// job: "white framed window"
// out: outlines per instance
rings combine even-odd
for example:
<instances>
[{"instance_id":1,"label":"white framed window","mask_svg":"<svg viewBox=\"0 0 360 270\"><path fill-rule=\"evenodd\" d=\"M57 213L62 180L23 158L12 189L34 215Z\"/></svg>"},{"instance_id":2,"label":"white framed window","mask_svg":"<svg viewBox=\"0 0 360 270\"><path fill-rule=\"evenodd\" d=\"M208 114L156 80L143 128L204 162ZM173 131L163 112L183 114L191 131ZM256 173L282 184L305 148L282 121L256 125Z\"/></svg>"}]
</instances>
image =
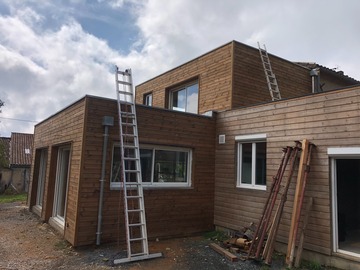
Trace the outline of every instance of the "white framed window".
<instances>
[{"instance_id":1,"label":"white framed window","mask_svg":"<svg viewBox=\"0 0 360 270\"><path fill-rule=\"evenodd\" d=\"M144 94L144 105L148 106L152 106L152 97L153 99L152 93L146 93L148 94Z\"/></svg>"},{"instance_id":2,"label":"white framed window","mask_svg":"<svg viewBox=\"0 0 360 270\"><path fill-rule=\"evenodd\" d=\"M196 81L197 82L192 82L177 88L170 91L170 109L173 110L198 114L198 82Z\"/></svg>"},{"instance_id":3,"label":"white framed window","mask_svg":"<svg viewBox=\"0 0 360 270\"><path fill-rule=\"evenodd\" d=\"M192 154L192 150L187 148L162 146L142 145L140 148L140 156L142 181L144 186L163 187L187 187L191 186L191 174ZM120 146L116 143L113 147L113 154L111 174L111 188L115 189L121 187L121 169Z\"/></svg>"},{"instance_id":4,"label":"white framed window","mask_svg":"<svg viewBox=\"0 0 360 270\"><path fill-rule=\"evenodd\" d=\"M235 137L237 150L237 187L264 190L266 190L266 134L256 134L252 135L243 135Z\"/></svg>"}]
</instances>

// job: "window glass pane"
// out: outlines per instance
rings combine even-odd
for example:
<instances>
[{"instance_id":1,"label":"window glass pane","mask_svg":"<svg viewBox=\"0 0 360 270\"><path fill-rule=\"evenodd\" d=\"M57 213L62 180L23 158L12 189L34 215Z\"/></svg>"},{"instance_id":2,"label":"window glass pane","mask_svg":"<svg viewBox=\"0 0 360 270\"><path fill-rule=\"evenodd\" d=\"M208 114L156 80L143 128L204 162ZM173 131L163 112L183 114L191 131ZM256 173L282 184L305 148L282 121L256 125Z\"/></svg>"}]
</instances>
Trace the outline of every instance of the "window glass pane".
<instances>
[{"instance_id":1,"label":"window glass pane","mask_svg":"<svg viewBox=\"0 0 360 270\"><path fill-rule=\"evenodd\" d=\"M144 184L162 183L166 184L167 183L183 185L187 185L189 181L188 177L188 164L190 157L188 151L180 149L159 149L147 147L140 149L141 177ZM121 171L121 150L119 146L114 146L111 172L111 183L113 183L112 187L117 187L121 181L122 172ZM133 160L126 160L124 165L126 170L131 170L130 172L126 172L126 179L132 182L136 181L136 173L132 171L136 169L136 162ZM135 157L133 153L130 153L129 157Z\"/></svg>"},{"instance_id":2,"label":"window glass pane","mask_svg":"<svg viewBox=\"0 0 360 270\"><path fill-rule=\"evenodd\" d=\"M145 97L145 105L150 106L152 106L152 94L147 94Z\"/></svg>"},{"instance_id":3,"label":"window glass pane","mask_svg":"<svg viewBox=\"0 0 360 270\"><path fill-rule=\"evenodd\" d=\"M187 104L186 111L192 113L198 113L198 85L197 83L193 85L192 85L187 88Z\"/></svg>"},{"instance_id":4,"label":"window glass pane","mask_svg":"<svg viewBox=\"0 0 360 270\"><path fill-rule=\"evenodd\" d=\"M60 149L59 152L58 168L57 177L57 195L56 193L57 198L57 202L55 211L57 216L64 218L65 214L65 206L66 194L68 179L69 160L70 154L70 150L66 149Z\"/></svg>"},{"instance_id":5,"label":"window glass pane","mask_svg":"<svg viewBox=\"0 0 360 270\"><path fill-rule=\"evenodd\" d=\"M155 155L154 182L187 182L187 162L188 156L187 152L183 152L162 150L155 150Z\"/></svg>"},{"instance_id":6,"label":"window glass pane","mask_svg":"<svg viewBox=\"0 0 360 270\"><path fill-rule=\"evenodd\" d=\"M47 150L44 149L40 151L40 162L38 180L37 195L36 200L36 204L42 206L43 197L44 193L44 187L46 172L47 153ZM37 149L36 154L36 155L39 153Z\"/></svg>"},{"instance_id":7,"label":"window glass pane","mask_svg":"<svg viewBox=\"0 0 360 270\"><path fill-rule=\"evenodd\" d=\"M120 182L121 178L121 155L120 148L119 146L115 146L113 152L112 167L111 178L111 182Z\"/></svg>"},{"instance_id":8,"label":"window glass pane","mask_svg":"<svg viewBox=\"0 0 360 270\"><path fill-rule=\"evenodd\" d=\"M246 184L251 184L252 174L252 143L243 143L242 146L242 158L241 163L242 167L241 176L241 183Z\"/></svg>"},{"instance_id":9,"label":"window glass pane","mask_svg":"<svg viewBox=\"0 0 360 270\"><path fill-rule=\"evenodd\" d=\"M151 182L152 166L152 162L153 150L151 149L140 149L141 170L142 174L142 181L145 182Z\"/></svg>"},{"instance_id":10,"label":"window glass pane","mask_svg":"<svg viewBox=\"0 0 360 270\"><path fill-rule=\"evenodd\" d=\"M181 111L185 112L186 100L186 89L183 89L178 91L172 92L172 109L174 110Z\"/></svg>"},{"instance_id":11,"label":"window glass pane","mask_svg":"<svg viewBox=\"0 0 360 270\"><path fill-rule=\"evenodd\" d=\"M258 185L266 185L266 142L258 142L260 143L256 143L256 161L255 184Z\"/></svg>"}]
</instances>

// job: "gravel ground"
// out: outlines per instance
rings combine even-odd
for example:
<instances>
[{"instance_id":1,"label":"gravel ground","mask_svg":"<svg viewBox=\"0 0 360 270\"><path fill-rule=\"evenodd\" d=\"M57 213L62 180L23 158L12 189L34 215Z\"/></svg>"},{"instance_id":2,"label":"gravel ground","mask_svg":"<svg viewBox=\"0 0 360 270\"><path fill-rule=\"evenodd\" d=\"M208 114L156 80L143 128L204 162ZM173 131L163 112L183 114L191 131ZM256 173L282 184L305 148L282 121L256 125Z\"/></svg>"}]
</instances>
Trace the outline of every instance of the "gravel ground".
<instances>
[{"instance_id":1,"label":"gravel ground","mask_svg":"<svg viewBox=\"0 0 360 270\"><path fill-rule=\"evenodd\" d=\"M0 205L0 270L45 269L123 269L131 270L142 269L181 270L203 269L214 270L223 270L244 269L248 270L283 269L283 256L276 256L271 267L250 260L246 261L231 262L213 250L209 246L210 240L200 236L196 237L182 238L149 242L149 249L151 253L161 252L164 256L155 259L129 263L113 266L113 260L126 257L126 252L119 250L115 244L104 244L99 247L91 246L74 249L55 231L45 223L41 222L36 215L28 211L26 205L19 203L6 203Z\"/></svg>"}]
</instances>

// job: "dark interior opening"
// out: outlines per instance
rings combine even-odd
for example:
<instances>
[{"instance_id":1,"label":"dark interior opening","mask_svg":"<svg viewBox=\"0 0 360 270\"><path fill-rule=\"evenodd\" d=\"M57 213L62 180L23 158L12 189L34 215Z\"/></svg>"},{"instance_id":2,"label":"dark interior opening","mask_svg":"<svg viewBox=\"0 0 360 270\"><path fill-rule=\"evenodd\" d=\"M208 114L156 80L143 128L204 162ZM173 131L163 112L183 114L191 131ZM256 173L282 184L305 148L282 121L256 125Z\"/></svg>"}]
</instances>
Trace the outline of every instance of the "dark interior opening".
<instances>
[{"instance_id":1,"label":"dark interior opening","mask_svg":"<svg viewBox=\"0 0 360 270\"><path fill-rule=\"evenodd\" d=\"M338 224L338 241L340 249L353 252L360 253L360 159L336 159L336 174L337 192Z\"/></svg>"}]
</instances>

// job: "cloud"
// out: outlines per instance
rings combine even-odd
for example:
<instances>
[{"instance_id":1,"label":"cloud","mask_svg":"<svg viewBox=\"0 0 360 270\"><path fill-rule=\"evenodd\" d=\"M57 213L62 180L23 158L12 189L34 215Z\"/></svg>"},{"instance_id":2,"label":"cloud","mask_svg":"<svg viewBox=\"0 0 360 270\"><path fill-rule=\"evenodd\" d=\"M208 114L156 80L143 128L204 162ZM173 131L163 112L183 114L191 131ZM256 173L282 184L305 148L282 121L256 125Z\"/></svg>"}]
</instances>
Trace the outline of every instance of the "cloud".
<instances>
[{"instance_id":1,"label":"cloud","mask_svg":"<svg viewBox=\"0 0 360 270\"><path fill-rule=\"evenodd\" d=\"M236 40L255 47L257 41L265 43L269 52L289 60L318 62L331 68L338 66L352 77L360 78L359 68L360 58L357 49L360 45L360 39L356 34L360 19L356 12L360 7L360 2L351 0L344 4L339 2L333 3L306 0L299 2L292 2L281 0L267 1L233 0L223 1L200 0L196 1L184 0L174 0L165 2L161 0L144 1L118 0L67 0L60 2L45 0L0 0L0 98L6 102L0 117L23 119L42 120L68 105L86 94L115 98L114 65L118 65L121 69L132 68L135 85L207 52L232 40ZM33 132L33 123L10 121L0 119L0 135L4 136L12 131ZM102 28L93 27L98 23Z\"/></svg>"},{"instance_id":2,"label":"cloud","mask_svg":"<svg viewBox=\"0 0 360 270\"><path fill-rule=\"evenodd\" d=\"M49 31L38 34L31 28L32 24L16 17L0 17L0 32L2 33L0 51L0 74L2 83L0 87L0 97L5 103L1 117L42 120L52 114L86 94L93 94L103 96L115 96L115 91L111 91L113 87L113 79L109 70L112 65L112 61L118 57L117 53L107 46L106 42L84 32L79 24L74 21L61 27L58 31ZM27 132L31 132L33 123L17 125L2 119L1 126L1 134L3 130L16 131L16 127ZM30 11L18 12L22 14ZM36 15L33 10L32 15Z\"/></svg>"}]
</instances>

